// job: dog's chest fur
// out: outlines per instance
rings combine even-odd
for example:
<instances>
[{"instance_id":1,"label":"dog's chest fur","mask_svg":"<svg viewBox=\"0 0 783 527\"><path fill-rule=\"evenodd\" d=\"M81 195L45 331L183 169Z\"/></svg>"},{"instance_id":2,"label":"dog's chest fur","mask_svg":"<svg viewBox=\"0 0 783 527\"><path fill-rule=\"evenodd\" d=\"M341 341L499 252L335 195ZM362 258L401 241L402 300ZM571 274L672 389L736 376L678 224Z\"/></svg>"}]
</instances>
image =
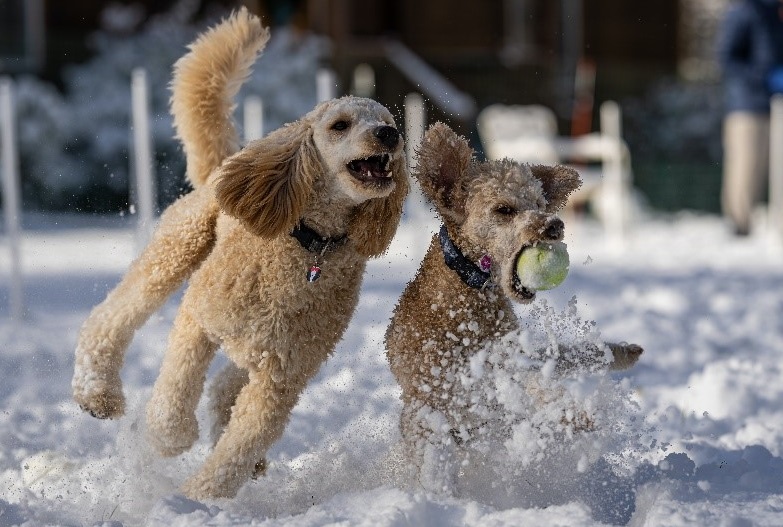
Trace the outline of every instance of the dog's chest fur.
<instances>
[{"instance_id":1,"label":"dog's chest fur","mask_svg":"<svg viewBox=\"0 0 783 527\"><path fill-rule=\"evenodd\" d=\"M316 282L307 283L307 271L314 262L316 255L304 249L294 237L285 235L269 240L260 238L247 231L239 222L223 214L218 222L218 239L212 253L193 276L186 292L195 311L194 316L213 340L222 344L229 356L240 365L259 364L266 355L284 350L298 350L323 360L341 338L357 302L366 260L357 254L350 240L319 258L322 274ZM245 352L234 356L231 348L242 348ZM254 350L249 358L245 353L248 349Z\"/></svg>"}]
</instances>

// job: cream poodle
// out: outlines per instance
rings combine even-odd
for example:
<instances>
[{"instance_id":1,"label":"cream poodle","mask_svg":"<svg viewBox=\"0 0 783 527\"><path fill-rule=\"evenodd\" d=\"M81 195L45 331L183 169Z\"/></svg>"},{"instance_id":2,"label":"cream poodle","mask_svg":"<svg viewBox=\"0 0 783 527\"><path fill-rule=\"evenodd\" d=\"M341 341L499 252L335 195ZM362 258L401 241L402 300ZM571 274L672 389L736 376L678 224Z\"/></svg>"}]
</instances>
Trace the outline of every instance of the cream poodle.
<instances>
[{"instance_id":1,"label":"cream poodle","mask_svg":"<svg viewBox=\"0 0 783 527\"><path fill-rule=\"evenodd\" d=\"M199 435L195 413L210 362L220 346L232 361L215 382L210 405L215 414L215 446L202 468L184 484L184 493L193 498L231 497L254 472L264 472L266 450L281 435L301 391L339 342L356 306L366 261L385 252L396 230L408 188L402 138L388 109L369 99L346 97L322 103L297 122L291 123L240 149L231 117L234 97L269 36L259 20L242 9L197 39L174 69L172 108L176 129L187 156L188 176L195 189L170 206L162 216L151 241L114 290L91 313L79 333L72 387L76 402L99 419L121 417L125 406L120 377L124 353L135 332L189 276L189 282L176 317L160 372L147 407L148 440L165 456L175 456L189 449Z\"/></svg>"}]
</instances>

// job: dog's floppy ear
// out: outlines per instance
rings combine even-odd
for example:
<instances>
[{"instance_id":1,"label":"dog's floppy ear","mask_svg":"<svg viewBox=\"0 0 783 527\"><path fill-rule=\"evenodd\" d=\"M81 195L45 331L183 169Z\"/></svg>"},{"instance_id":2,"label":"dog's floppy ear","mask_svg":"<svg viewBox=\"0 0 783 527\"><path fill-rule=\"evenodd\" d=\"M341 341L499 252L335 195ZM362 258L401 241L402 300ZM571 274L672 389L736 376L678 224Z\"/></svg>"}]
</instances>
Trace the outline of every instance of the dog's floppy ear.
<instances>
[{"instance_id":1,"label":"dog's floppy ear","mask_svg":"<svg viewBox=\"0 0 783 527\"><path fill-rule=\"evenodd\" d=\"M414 176L421 186L423 193L436 207L441 214L461 218L464 213L464 198L461 185L464 176L473 158L473 151L465 138L459 136L445 124L438 122L431 126L426 132L417 154L417 166L414 172Z\"/></svg>"},{"instance_id":2,"label":"dog's floppy ear","mask_svg":"<svg viewBox=\"0 0 783 527\"><path fill-rule=\"evenodd\" d=\"M312 187L317 175L322 169L321 161L313 141L310 125L303 121L298 121L287 125L258 140L252 142L239 152L228 159L218 170L216 197L222 209L228 214L240 219L251 232L262 237L273 237L291 230L299 219L310 196Z\"/></svg>"},{"instance_id":3,"label":"dog's floppy ear","mask_svg":"<svg viewBox=\"0 0 783 527\"><path fill-rule=\"evenodd\" d=\"M404 155L398 155L390 167L395 186L390 195L384 198L371 199L359 205L356 213L352 219L349 228L349 238L356 244L357 252L365 257L376 257L386 251L394 236L398 226L402 212L404 200L409 190L408 174Z\"/></svg>"},{"instance_id":4,"label":"dog's floppy ear","mask_svg":"<svg viewBox=\"0 0 783 527\"><path fill-rule=\"evenodd\" d=\"M556 212L566 204L569 195L575 190L581 186L581 180L577 171L569 167L561 165L530 165L533 176L541 182L544 196L547 201L546 211L551 213Z\"/></svg>"}]
</instances>

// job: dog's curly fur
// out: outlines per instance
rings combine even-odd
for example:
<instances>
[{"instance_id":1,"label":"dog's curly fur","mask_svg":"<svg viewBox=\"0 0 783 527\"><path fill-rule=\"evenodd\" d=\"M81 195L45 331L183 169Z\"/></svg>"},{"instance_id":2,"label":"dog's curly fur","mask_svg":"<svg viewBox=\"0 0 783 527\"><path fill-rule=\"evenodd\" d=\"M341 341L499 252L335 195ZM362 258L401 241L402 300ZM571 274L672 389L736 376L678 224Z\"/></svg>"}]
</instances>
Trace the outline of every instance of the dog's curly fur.
<instances>
[{"instance_id":1,"label":"dog's curly fur","mask_svg":"<svg viewBox=\"0 0 783 527\"><path fill-rule=\"evenodd\" d=\"M562 240L564 224L554 215L566 202L570 193L581 184L575 170L562 166L522 165L508 160L477 162L467 142L442 123L437 123L428 130L418 152L418 165L412 174L441 217L451 240L467 259L477 263L485 254L491 257L491 285L482 289L467 286L446 264L438 235L434 237L415 278L407 286L396 307L385 337L388 358L394 375L402 388L403 410L401 418L401 431L406 448L416 468L422 468L422 444L442 443L442 421L433 418L432 410L446 419L447 429L458 429L466 423L454 422L461 417L452 405L460 397L454 392L459 384L450 375L464 370L476 353L520 326L511 302L529 303L535 293L515 286L514 269L517 255L527 246ZM614 358L612 368L626 368L635 363L643 350L637 345L608 344ZM595 348L595 360L602 360L606 350ZM536 398L537 386L529 386L529 392ZM441 457L441 465L449 462Z\"/></svg>"},{"instance_id":2,"label":"dog's curly fur","mask_svg":"<svg viewBox=\"0 0 783 527\"><path fill-rule=\"evenodd\" d=\"M165 456L174 456L190 448L199 435L194 411L203 389L207 368L219 346L233 360L213 384L210 407L215 415L215 447L200 471L184 484L184 493L193 498L232 497L254 471L263 470L265 450L280 436L302 389L337 345L355 308L367 259L384 253L396 230L408 184L402 141L389 111L375 101L348 96L317 105L309 114L240 149L232 118L233 99L269 35L258 19L243 8L200 37L175 67L172 102L176 128L187 157L188 177L195 189L170 206L162 216L152 240L115 289L91 312L78 337L72 395L82 408L100 418L117 418L125 412L120 374L124 353L134 333L184 280L191 277L169 338L168 348L147 409L148 440ZM316 257L289 234L300 222L326 238L346 238L319 257L324 272L318 281L309 284L305 273Z\"/></svg>"}]
</instances>

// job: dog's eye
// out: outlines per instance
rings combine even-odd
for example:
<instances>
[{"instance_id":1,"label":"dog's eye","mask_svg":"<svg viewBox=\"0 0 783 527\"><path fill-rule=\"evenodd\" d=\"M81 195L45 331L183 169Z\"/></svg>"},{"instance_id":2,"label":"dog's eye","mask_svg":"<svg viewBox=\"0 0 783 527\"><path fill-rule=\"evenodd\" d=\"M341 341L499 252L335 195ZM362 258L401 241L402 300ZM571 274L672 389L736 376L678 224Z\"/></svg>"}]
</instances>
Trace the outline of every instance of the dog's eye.
<instances>
[{"instance_id":1,"label":"dog's eye","mask_svg":"<svg viewBox=\"0 0 783 527\"><path fill-rule=\"evenodd\" d=\"M349 123L348 122L343 120L339 120L334 123L331 127L332 130L341 131L345 130L349 127Z\"/></svg>"},{"instance_id":2,"label":"dog's eye","mask_svg":"<svg viewBox=\"0 0 783 527\"><path fill-rule=\"evenodd\" d=\"M504 216L509 216L513 215L517 213L517 210L513 207L507 205L503 205L501 206L500 206L495 209L495 213Z\"/></svg>"}]
</instances>

